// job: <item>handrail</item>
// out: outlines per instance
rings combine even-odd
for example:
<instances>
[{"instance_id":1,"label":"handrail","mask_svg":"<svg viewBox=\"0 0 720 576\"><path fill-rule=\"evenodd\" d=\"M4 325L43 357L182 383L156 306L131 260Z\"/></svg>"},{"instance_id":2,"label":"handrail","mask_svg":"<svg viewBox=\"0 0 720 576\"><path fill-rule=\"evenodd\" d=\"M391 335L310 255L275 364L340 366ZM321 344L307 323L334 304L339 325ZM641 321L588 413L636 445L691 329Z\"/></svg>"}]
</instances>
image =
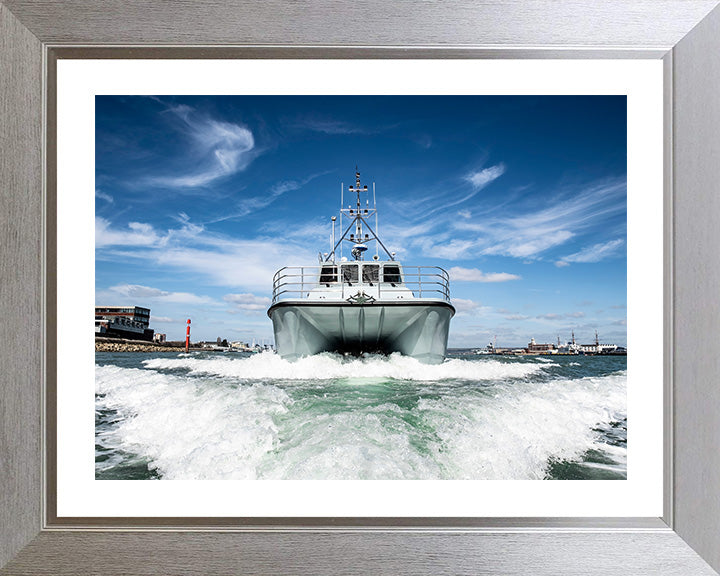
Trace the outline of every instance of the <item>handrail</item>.
<instances>
[{"instance_id":1,"label":"handrail","mask_svg":"<svg viewBox=\"0 0 720 576\"><path fill-rule=\"evenodd\" d=\"M351 282L343 279L342 266L358 264L380 266L378 262L337 262L311 266L285 267L278 270L273 277L273 287L272 304L287 299L306 299L314 292L322 292L326 289L340 289L340 295L343 300L357 293L359 288L368 293L377 294L377 298L400 294L405 291L411 291L413 299L430 299L450 302L449 275L443 268L432 266L403 266L390 263L395 269L391 272L377 270L377 280L367 280L359 270ZM320 282L321 275L335 279L328 282ZM384 275L390 276L395 281L385 280ZM396 281L399 274L400 282Z\"/></svg>"}]
</instances>

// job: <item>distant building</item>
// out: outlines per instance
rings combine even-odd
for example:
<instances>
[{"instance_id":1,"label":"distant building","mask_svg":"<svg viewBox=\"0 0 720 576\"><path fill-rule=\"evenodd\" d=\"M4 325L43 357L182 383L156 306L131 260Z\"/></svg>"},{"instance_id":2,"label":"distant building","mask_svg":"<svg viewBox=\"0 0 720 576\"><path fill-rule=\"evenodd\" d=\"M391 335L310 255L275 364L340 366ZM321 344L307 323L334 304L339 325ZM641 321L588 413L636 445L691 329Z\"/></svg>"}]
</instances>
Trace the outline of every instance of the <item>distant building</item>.
<instances>
[{"instance_id":1,"label":"distant building","mask_svg":"<svg viewBox=\"0 0 720 576\"><path fill-rule=\"evenodd\" d=\"M153 341L161 343L165 343L166 341L166 334L162 333L155 333L153 337Z\"/></svg>"},{"instance_id":2,"label":"distant building","mask_svg":"<svg viewBox=\"0 0 720 576\"><path fill-rule=\"evenodd\" d=\"M558 352L562 354L579 354L581 351L581 345L577 344L575 339L574 330L572 332L572 337L571 341L568 341L566 345L558 344Z\"/></svg>"},{"instance_id":3,"label":"distant building","mask_svg":"<svg viewBox=\"0 0 720 576\"><path fill-rule=\"evenodd\" d=\"M246 352L259 352L263 350L272 350L273 346L269 344L257 344L254 340L251 345L251 343L239 341L234 341L229 343L229 345L232 349L241 351Z\"/></svg>"},{"instance_id":4,"label":"distant building","mask_svg":"<svg viewBox=\"0 0 720 576\"><path fill-rule=\"evenodd\" d=\"M531 340L527 347L527 352L548 352L556 350L554 344L542 344L536 343L534 338L531 338Z\"/></svg>"},{"instance_id":5,"label":"distant building","mask_svg":"<svg viewBox=\"0 0 720 576\"><path fill-rule=\"evenodd\" d=\"M586 344L580 345L580 350L585 353L596 354L607 354L616 351L619 347L615 344L607 344L597 343L595 344Z\"/></svg>"},{"instance_id":6,"label":"distant building","mask_svg":"<svg viewBox=\"0 0 720 576\"><path fill-rule=\"evenodd\" d=\"M95 306L95 335L102 336L153 341L154 330L149 329L150 315L150 309L136 306L130 307L124 306Z\"/></svg>"},{"instance_id":7,"label":"distant building","mask_svg":"<svg viewBox=\"0 0 720 576\"><path fill-rule=\"evenodd\" d=\"M614 344L604 344L600 343L597 331L595 333L595 340L594 344L586 344L580 345L581 351L585 353L596 354L609 354L613 353L617 351L619 347Z\"/></svg>"}]
</instances>

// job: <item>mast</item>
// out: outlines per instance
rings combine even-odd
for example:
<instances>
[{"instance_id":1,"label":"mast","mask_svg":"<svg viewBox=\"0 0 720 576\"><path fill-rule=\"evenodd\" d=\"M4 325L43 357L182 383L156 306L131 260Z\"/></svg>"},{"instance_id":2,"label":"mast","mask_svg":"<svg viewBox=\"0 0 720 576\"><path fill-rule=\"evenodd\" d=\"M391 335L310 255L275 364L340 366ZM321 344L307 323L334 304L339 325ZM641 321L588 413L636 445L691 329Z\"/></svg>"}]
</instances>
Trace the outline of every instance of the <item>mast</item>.
<instances>
[{"instance_id":1,"label":"mast","mask_svg":"<svg viewBox=\"0 0 720 576\"><path fill-rule=\"evenodd\" d=\"M376 233L379 233L378 215L376 209L375 214L375 229ZM373 182L373 200L374 206L376 206L375 187L375 182ZM377 242L376 244L376 248L375 259L379 259L379 252L378 254L379 246Z\"/></svg>"},{"instance_id":2,"label":"mast","mask_svg":"<svg viewBox=\"0 0 720 576\"><path fill-rule=\"evenodd\" d=\"M341 223L345 217L349 221L339 240L335 241L334 228L335 220L333 216L333 249L326 257L324 261L335 260L336 249L340 246L342 255L342 241L348 242L352 245L351 253L355 261L364 261L364 254L368 249L367 243L376 242L376 254L374 258L378 258L379 247L383 249L390 260L394 260L394 253L388 251L369 222L374 215L377 228L377 210L375 198L375 188L374 183L372 188L373 198L373 207L369 205L369 194L368 185L361 185L360 174L356 165L355 184L348 187L347 191L355 195L355 205L348 204L347 209L341 205L340 214ZM341 204L344 199L345 186L341 184ZM366 194L364 207L362 194Z\"/></svg>"},{"instance_id":3,"label":"mast","mask_svg":"<svg viewBox=\"0 0 720 576\"><path fill-rule=\"evenodd\" d=\"M363 253L366 248L362 249L358 246L362 244L362 225L363 221L361 217L355 217L355 238L358 243L354 249ZM354 188L353 187L349 188L352 193L354 190L357 194L356 212L358 216L361 214L361 200L360 196L362 189L360 182L360 174L356 167L356 184ZM362 260L362 253L359 258L354 251L355 260ZM365 185L364 190L366 193L367 189L367 185Z\"/></svg>"},{"instance_id":4,"label":"mast","mask_svg":"<svg viewBox=\"0 0 720 576\"><path fill-rule=\"evenodd\" d=\"M331 218L332 224L332 246L334 247L335 245L335 228L336 216L332 216ZM334 248L333 250L330 255L326 259L326 261L331 258L333 262L334 260L335 262L335 257Z\"/></svg>"}]
</instances>

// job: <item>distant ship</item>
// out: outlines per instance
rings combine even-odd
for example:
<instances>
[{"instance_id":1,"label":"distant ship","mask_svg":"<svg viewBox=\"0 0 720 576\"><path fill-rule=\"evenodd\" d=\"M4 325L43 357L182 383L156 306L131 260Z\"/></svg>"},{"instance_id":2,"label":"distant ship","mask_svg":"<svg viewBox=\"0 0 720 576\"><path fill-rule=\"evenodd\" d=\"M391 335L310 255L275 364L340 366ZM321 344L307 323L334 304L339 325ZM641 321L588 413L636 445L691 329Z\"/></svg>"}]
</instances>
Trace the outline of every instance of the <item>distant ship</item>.
<instances>
[{"instance_id":1,"label":"distant ship","mask_svg":"<svg viewBox=\"0 0 720 576\"><path fill-rule=\"evenodd\" d=\"M426 363L439 364L446 357L449 326L455 310L450 301L448 273L442 268L431 266L403 266L385 246L377 235L378 225L374 185L372 191L373 203L370 207L368 186L360 184L360 173L356 172L355 186L348 186L348 192L355 197L355 206L343 207L344 185L341 189L340 225L347 224L339 240L335 239L336 216L332 218L332 250L328 253L319 255L319 265L281 268L274 276L272 303L267 312L273 323L276 350L283 359L291 360L323 352L336 352L357 355L365 353L400 353ZM368 243L375 247L375 255L367 261ZM348 245L352 259L342 256L343 248ZM369 223L374 216L374 229ZM381 251L386 259L380 259Z\"/></svg>"}]
</instances>

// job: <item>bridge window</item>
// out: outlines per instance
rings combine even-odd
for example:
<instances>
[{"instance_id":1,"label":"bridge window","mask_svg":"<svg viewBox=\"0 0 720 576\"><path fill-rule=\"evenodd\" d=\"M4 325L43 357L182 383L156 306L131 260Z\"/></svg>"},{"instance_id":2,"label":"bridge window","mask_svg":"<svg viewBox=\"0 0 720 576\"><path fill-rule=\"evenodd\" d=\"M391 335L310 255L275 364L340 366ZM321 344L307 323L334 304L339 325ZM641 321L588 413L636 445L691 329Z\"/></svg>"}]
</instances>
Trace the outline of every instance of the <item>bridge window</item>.
<instances>
[{"instance_id":1,"label":"bridge window","mask_svg":"<svg viewBox=\"0 0 720 576\"><path fill-rule=\"evenodd\" d=\"M402 282L399 266L395 265L385 265L383 268L383 282L389 283L398 284Z\"/></svg>"},{"instance_id":2,"label":"bridge window","mask_svg":"<svg viewBox=\"0 0 720 576\"><path fill-rule=\"evenodd\" d=\"M358 264L341 265L342 274L343 282L348 283L358 283Z\"/></svg>"},{"instance_id":3,"label":"bridge window","mask_svg":"<svg viewBox=\"0 0 720 576\"><path fill-rule=\"evenodd\" d=\"M322 266L320 276L320 284L327 284L337 282L337 266Z\"/></svg>"},{"instance_id":4,"label":"bridge window","mask_svg":"<svg viewBox=\"0 0 720 576\"><path fill-rule=\"evenodd\" d=\"M379 267L376 263L371 265L363 265L362 274L363 283L370 284L379 282Z\"/></svg>"}]
</instances>

